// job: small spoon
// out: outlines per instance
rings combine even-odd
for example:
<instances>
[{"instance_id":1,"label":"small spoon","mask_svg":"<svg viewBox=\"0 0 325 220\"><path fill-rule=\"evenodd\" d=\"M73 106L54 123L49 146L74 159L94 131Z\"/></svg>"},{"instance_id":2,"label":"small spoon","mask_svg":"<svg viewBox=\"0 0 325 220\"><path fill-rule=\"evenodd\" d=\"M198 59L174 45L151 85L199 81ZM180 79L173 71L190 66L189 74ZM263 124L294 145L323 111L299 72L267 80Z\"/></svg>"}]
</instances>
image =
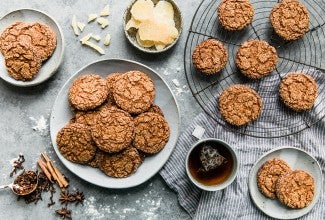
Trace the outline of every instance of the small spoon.
<instances>
[{"instance_id":1,"label":"small spoon","mask_svg":"<svg viewBox=\"0 0 325 220\"><path fill-rule=\"evenodd\" d=\"M19 175L15 178L14 182L9 184L0 186L0 189L3 189L10 188L14 194L21 196L24 196L30 194L36 190L38 183L38 174L34 171L24 171L23 173ZM21 188L26 188L23 186L21 186L17 183L22 176L27 174L28 175L35 175L36 177L36 183L33 183L33 187L25 191L23 190L18 190Z\"/></svg>"}]
</instances>

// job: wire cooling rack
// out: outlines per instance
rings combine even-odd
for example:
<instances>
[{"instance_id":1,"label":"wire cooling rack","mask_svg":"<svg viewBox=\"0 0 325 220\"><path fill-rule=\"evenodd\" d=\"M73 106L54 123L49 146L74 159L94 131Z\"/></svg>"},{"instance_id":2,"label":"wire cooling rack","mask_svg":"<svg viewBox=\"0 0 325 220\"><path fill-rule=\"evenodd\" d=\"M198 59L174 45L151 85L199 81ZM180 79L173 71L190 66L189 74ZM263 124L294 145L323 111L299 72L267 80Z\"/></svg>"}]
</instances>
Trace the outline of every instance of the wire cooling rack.
<instances>
[{"instance_id":1,"label":"wire cooling rack","mask_svg":"<svg viewBox=\"0 0 325 220\"><path fill-rule=\"evenodd\" d=\"M245 135L267 138L274 137L280 137L290 135L311 127L319 121L325 116L325 62L323 58L325 54L325 2L322 0L312 0L300 1L308 8L310 19L310 24L309 29L303 38L295 41L287 42L279 38L275 33L269 21L269 15L273 7L279 1L271 0L251 0L255 11L253 22L243 30L234 32L228 31L222 28L217 18L217 8L221 0L203 0L199 6L193 18L187 38L184 54L184 64L187 81L190 89L193 95L199 104L208 115L217 122L226 128ZM221 92L230 86L238 83L245 84L256 90L261 96L263 103L263 110L261 116L253 122L241 127L236 127L229 124L223 119L219 111L218 102L218 98ZM265 77L260 80L251 80L243 76L236 67L235 60L235 56L238 49L241 44L250 39L258 39L266 41L277 49L279 60L276 69L270 75ZM312 109L306 112L300 113L295 112L287 108L281 101L278 95L278 88L282 78L289 72L304 72L314 77L318 85L318 96ZM228 51L229 59L226 68L222 71L214 76L204 76L196 70L192 63L191 57L195 46L207 38L214 38L224 43Z\"/></svg>"}]
</instances>

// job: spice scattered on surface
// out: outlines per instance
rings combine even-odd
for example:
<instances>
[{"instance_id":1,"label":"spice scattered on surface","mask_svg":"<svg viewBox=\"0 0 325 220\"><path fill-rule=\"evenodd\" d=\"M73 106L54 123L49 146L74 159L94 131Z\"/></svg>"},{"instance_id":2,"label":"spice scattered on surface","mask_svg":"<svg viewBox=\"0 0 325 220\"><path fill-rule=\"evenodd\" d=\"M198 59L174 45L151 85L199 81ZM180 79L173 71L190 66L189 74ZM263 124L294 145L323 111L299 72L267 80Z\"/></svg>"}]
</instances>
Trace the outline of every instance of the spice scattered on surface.
<instances>
[{"instance_id":1,"label":"spice scattered on surface","mask_svg":"<svg viewBox=\"0 0 325 220\"><path fill-rule=\"evenodd\" d=\"M41 116L38 120L33 117L29 117L29 119L33 121L36 125L35 125L31 128L35 131L41 132L45 132L46 131L48 126L47 123L46 118L45 120L44 116Z\"/></svg>"},{"instance_id":2,"label":"spice scattered on surface","mask_svg":"<svg viewBox=\"0 0 325 220\"><path fill-rule=\"evenodd\" d=\"M62 208L54 211L63 219L72 219L71 212L71 210L70 210L65 207Z\"/></svg>"},{"instance_id":3,"label":"spice scattered on surface","mask_svg":"<svg viewBox=\"0 0 325 220\"><path fill-rule=\"evenodd\" d=\"M21 195L25 195L31 193L37 186L38 179L37 177L37 173L33 171L23 171L15 180L13 184L13 191L18 194Z\"/></svg>"},{"instance_id":4,"label":"spice scattered on surface","mask_svg":"<svg viewBox=\"0 0 325 220\"><path fill-rule=\"evenodd\" d=\"M26 161L25 160L24 155L20 153L17 159L15 159L12 163L13 169L10 174L10 178L11 177L14 175L12 174L16 174L17 170L20 170L24 168L22 164Z\"/></svg>"}]
</instances>

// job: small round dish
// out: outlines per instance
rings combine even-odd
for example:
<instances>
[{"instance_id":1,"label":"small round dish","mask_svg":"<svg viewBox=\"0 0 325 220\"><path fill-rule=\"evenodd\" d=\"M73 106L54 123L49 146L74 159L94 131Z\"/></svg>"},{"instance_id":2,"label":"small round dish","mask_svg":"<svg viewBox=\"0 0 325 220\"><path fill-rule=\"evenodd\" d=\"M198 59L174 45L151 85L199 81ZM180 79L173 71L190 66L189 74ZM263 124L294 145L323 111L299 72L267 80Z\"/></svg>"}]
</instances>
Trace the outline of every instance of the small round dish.
<instances>
[{"instance_id":1,"label":"small round dish","mask_svg":"<svg viewBox=\"0 0 325 220\"><path fill-rule=\"evenodd\" d=\"M292 147L281 147L272 150L261 156L253 166L251 169L249 176L249 189L250 195L253 201L258 208L267 215L274 218L279 219L295 219L300 217L306 214L315 206L319 199L322 193L323 186L322 173L320 166L315 158L306 152L300 149ZM315 183L315 192L314 197L312 203L308 206L304 208L300 209L296 209L288 208L282 204L276 199L273 200L266 197L259 191L257 184L257 174L259 169L266 161L276 157L278 157L286 161L290 165L291 169L296 170L296 169L303 170L309 173L313 176Z\"/></svg>"},{"instance_id":2,"label":"small round dish","mask_svg":"<svg viewBox=\"0 0 325 220\"><path fill-rule=\"evenodd\" d=\"M37 74L32 80L28 81L20 81L16 80L9 75L6 69L4 62L4 58L1 52L0 55L0 77L5 81L13 85L23 87L35 86L47 80L56 72L62 61L64 52L64 39L62 31L60 27L56 21L51 17L45 13L37 10L31 9L18 9L20 10L13 11L9 13L0 19L0 34L10 25L15 22L20 21L32 23L33 22L39 22L43 23L47 25L56 33L57 41L57 45L51 57L47 61L43 62L40 70Z\"/></svg>"},{"instance_id":3,"label":"small round dish","mask_svg":"<svg viewBox=\"0 0 325 220\"><path fill-rule=\"evenodd\" d=\"M127 22L131 19L131 12L130 12L133 5L137 0L133 0L127 8L124 14L123 20L123 24L124 32L126 37L130 43L132 45L139 50L143 52L148 53L155 54L164 52L168 50L174 46L177 42L182 32L183 25L183 21L181 12L178 6L174 0L164 0L172 4L174 11L174 16L175 26L179 33L177 38L170 44L165 47L165 48L161 50L157 50L154 46L147 48L145 48L138 44L137 40L136 39L136 35L137 31L133 28L129 29L131 30L126 30L126 26ZM155 5L161 0L152 0L152 1Z\"/></svg>"},{"instance_id":4,"label":"small round dish","mask_svg":"<svg viewBox=\"0 0 325 220\"><path fill-rule=\"evenodd\" d=\"M192 145L187 154L186 160L185 161L186 171L187 175L193 184L194 184L199 188L203 190L210 191L216 191L221 190L225 188L231 184L235 179L239 168L239 164L237 156L235 152L231 146L227 143L221 140L214 138L205 138L207 139L202 139ZM191 154L193 151L195 157L196 153L195 150L199 147L205 143L212 143L213 145L217 145L218 147L217 146L218 151L223 149L219 149L223 147L232 159L233 163L232 164L231 170L228 176L225 180L218 184L208 185L204 184L199 181L192 175L190 166L191 158L190 160ZM222 155L221 151L219 153Z\"/></svg>"}]
</instances>

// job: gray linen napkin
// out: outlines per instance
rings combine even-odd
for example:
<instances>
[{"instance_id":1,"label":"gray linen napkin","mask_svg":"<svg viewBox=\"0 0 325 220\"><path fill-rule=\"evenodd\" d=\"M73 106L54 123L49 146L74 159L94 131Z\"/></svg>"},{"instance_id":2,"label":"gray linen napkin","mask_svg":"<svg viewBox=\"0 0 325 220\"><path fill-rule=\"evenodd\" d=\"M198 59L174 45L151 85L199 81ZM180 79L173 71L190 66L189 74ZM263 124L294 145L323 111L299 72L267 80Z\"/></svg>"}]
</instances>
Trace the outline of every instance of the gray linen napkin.
<instances>
[{"instance_id":1,"label":"gray linen napkin","mask_svg":"<svg viewBox=\"0 0 325 220\"><path fill-rule=\"evenodd\" d=\"M161 175L169 186L178 194L178 199L180 204L189 214L194 219L200 219L204 220L213 219L270 219L260 211L253 203L250 197L248 189L248 178L251 167L261 155L274 148L282 146L293 146L305 150L317 159L322 169L323 175L325 174L325 118L315 125L303 131L293 135L280 138L256 138L238 134L225 129L203 112L194 119L192 123L181 135L173 153L166 164L160 172ZM200 190L190 182L186 174L185 165L185 160L189 147L198 140L191 135L197 124L206 130L203 138L214 137L224 140L234 147L238 155L240 166L237 177L233 183L225 189L217 192L209 192ZM319 201L313 209L306 215L300 218L302 219L325 220L325 191L323 188L323 193ZM320 102L321 108L319 108L324 110L325 103ZM322 91L322 97L325 92ZM323 96L321 100L325 100Z\"/></svg>"}]
</instances>

